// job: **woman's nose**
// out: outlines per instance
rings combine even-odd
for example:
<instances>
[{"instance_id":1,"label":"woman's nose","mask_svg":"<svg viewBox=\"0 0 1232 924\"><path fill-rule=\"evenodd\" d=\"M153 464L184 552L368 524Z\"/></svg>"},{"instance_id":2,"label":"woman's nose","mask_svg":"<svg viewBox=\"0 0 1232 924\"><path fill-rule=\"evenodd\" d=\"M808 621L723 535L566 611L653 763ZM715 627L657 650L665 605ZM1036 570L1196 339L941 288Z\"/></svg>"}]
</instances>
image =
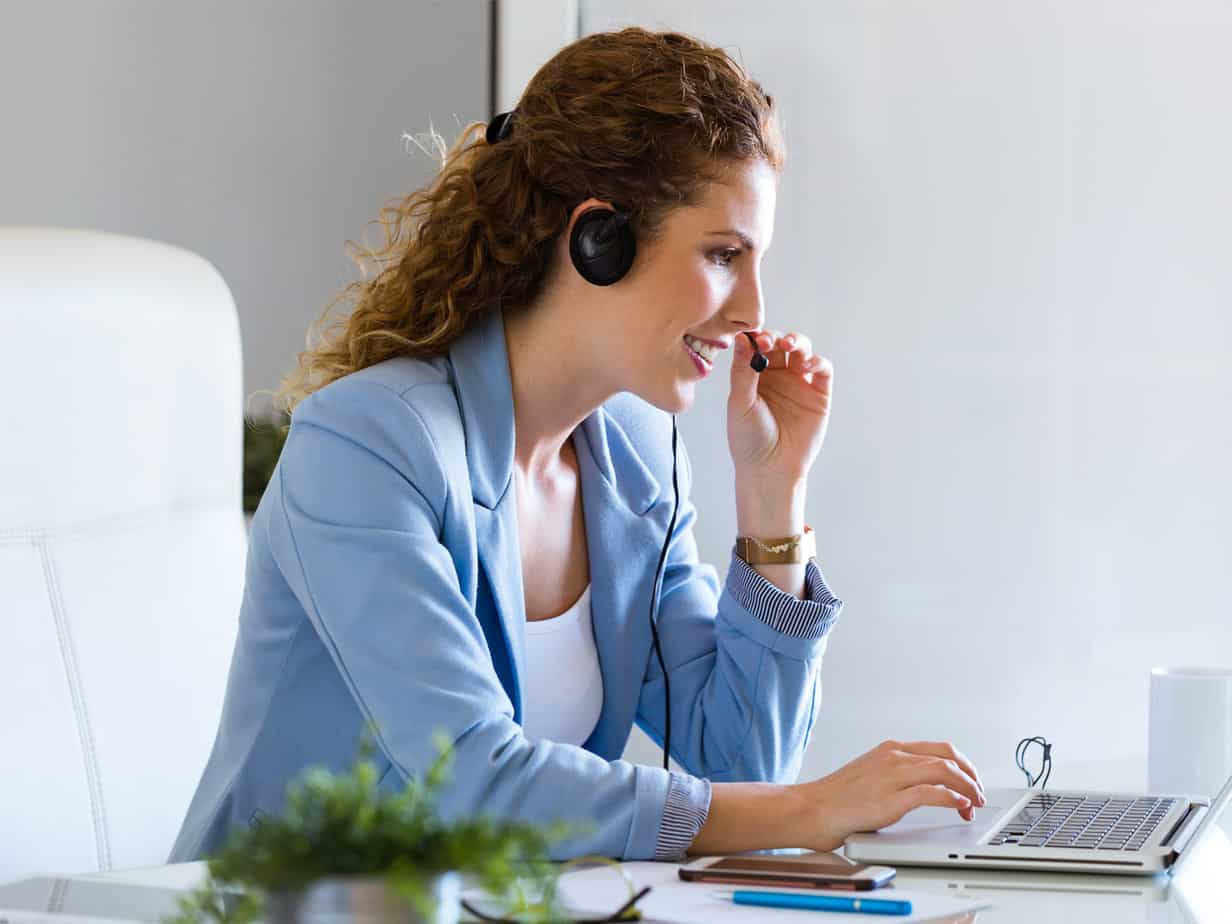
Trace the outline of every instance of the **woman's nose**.
<instances>
[{"instance_id":1,"label":"woman's nose","mask_svg":"<svg viewBox=\"0 0 1232 924\"><path fill-rule=\"evenodd\" d=\"M761 330L765 321L764 300L759 275L753 277L748 285L741 286L732 296L726 315L734 326L739 330Z\"/></svg>"}]
</instances>

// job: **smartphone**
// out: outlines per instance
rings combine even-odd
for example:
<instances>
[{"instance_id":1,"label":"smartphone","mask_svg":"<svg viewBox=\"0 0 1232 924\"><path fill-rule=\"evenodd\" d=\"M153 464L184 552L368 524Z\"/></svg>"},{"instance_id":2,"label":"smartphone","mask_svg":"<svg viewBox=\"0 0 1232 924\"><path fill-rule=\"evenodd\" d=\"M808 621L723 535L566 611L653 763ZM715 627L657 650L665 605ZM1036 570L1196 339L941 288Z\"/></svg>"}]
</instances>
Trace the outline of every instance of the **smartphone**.
<instances>
[{"instance_id":1,"label":"smartphone","mask_svg":"<svg viewBox=\"0 0 1232 924\"><path fill-rule=\"evenodd\" d=\"M893 867L845 863L832 853L807 853L794 855L754 856L746 855L704 858L681 867L678 872L681 879L687 881L827 889L872 890L888 884L897 874Z\"/></svg>"}]
</instances>

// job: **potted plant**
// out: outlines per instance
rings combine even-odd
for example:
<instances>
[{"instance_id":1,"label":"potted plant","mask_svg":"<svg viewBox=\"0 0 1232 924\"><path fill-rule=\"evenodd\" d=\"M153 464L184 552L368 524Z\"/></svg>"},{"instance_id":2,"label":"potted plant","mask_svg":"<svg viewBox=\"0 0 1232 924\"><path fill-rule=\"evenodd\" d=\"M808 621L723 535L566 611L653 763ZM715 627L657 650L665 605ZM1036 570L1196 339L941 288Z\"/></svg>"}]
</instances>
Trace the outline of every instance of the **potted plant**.
<instances>
[{"instance_id":1,"label":"potted plant","mask_svg":"<svg viewBox=\"0 0 1232 924\"><path fill-rule=\"evenodd\" d=\"M254 513L272 475L289 431L290 417L280 413L262 418L244 418L243 443L243 508L246 515Z\"/></svg>"},{"instance_id":2,"label":"potted plant","mask_svg":"<svg viewBox=\"0 0 1232 924\"><path fill-rule=\"evenodd\" d=\"M477 818L443 822L435 809L436 795L447 777L452 751L447 740L438 738L439 755L427 773L395 793L381 792L368 736L351 770L339 774L311 767L289 785L282 814L260 817L251 827L235 829L220 851L209 859L206 885L182 901L175 924L195 924L204 920L243 924L260 919L272 924L339 924L344 921L377 924L452 924L459 919L462 874L475 877L486 893L534 919L550 914L545 906L536 914L524 894L552 895L554 878L547 847L570 829L560 824L547 827Z\"/></svg>"}]
</instances>

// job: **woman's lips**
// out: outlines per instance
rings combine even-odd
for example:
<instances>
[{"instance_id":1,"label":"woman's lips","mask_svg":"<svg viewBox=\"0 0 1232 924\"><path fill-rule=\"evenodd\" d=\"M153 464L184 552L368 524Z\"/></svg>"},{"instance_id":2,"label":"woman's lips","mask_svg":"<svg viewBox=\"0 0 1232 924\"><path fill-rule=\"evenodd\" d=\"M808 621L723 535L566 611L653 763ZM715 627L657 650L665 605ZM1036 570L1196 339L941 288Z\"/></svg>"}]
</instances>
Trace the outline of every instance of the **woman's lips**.
<instances>
[{"instance_id":1,"label":"woman's lips","mask_svg":"<svg viewBox=\"0 0 1232 924\"><path fill-rule=\"evenodd\" d=\"M712 366L698 354L682 339L681 341L682 347L693 362L695 367L701 375L703 377L707 376L712 370Z\"/></svg>"}]
</instances>

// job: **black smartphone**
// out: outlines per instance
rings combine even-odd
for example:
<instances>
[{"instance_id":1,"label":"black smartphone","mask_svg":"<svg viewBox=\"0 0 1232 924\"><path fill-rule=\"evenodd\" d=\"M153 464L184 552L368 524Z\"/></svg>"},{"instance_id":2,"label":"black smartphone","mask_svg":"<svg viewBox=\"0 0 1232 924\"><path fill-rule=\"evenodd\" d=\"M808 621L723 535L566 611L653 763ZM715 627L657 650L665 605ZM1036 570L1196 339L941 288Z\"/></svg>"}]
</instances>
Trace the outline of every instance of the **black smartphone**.
<instances>
[{"instance_id":1,"label":"black smartphone","mask_svg":"<svg viewBox=\"0 0 1232 924\"><path fill-rule=\"evenodd\" d=\"M842 859L830 853L807 853L796 855L750 856L746 855L703 858L681 867L678 874L682 880L701 882L848 890L872 890L888 884L897 875L893 867L845 863Z\"/></svg>"}]
</instances>

